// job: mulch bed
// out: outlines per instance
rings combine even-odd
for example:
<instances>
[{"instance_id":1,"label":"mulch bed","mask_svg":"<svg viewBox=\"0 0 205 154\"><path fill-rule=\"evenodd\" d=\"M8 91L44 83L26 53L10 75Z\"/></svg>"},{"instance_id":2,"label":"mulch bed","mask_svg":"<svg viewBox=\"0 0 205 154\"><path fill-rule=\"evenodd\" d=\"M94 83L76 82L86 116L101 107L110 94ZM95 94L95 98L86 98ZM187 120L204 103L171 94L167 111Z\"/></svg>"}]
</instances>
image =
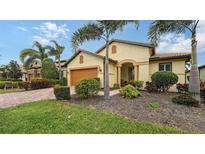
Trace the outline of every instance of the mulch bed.
<instances>
[{"instance_id":1,"label":"mulch bed","mask_svg":"<svg viewBox=\"0 0 205 154\"><path fill-rule=\"evenodd\" d=\"M160 124L166 126L174 127L180 129L199 132L205 132L205 105L201 105L200 107L189 107L172 103L171 98L179 94L174 93L169 93L165 94L161 93L149 93L142 90L142 96L134 99L125 99L118 95L112 96L110 100L104 101L103 97L99 96L92 98L86 99L82 99L74 95L71 100L72 103L74 103L86 106L91 106L97 109L102 110L108 111L116 114L125 116L132 119L136 119L137 121L150 122ZM160 108L154 109L149 107L149 102L157 102L160 104Z\"/></svg>"}]
</instances>

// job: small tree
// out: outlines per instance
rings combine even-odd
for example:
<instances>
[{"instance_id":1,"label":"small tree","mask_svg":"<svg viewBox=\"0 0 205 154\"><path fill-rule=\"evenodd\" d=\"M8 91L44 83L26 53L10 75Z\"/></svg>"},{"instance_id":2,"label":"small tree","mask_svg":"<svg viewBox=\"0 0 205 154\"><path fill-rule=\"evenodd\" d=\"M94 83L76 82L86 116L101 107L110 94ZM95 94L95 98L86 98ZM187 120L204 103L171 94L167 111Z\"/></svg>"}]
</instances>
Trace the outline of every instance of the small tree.
<instances>
[{"instance_id":1,"label":"small tree","mask_svg":"<svg viewBox=\"0 0 205 154\"><path fill-rule=\"evenodd\" d=\"M42 64L41 75L42 73L42 78L51 79L57 79L58 77L58 71L55 64L54 63L52 59L48 58L47 58L43 60Z\"/></svg>"},{"instance_id":2,"label":"small tree","mask_svg":"<svg viewBox=\"0 0 205 154\"><path fill-rule=\"evenodd\" d=\"M155 72L151 77L152 81L156 86L159 91L165 92L169 90L169 88L178 82L178 77L175 73L166 71L161 71L159 72Z\"/></svg>"}]
</instances>

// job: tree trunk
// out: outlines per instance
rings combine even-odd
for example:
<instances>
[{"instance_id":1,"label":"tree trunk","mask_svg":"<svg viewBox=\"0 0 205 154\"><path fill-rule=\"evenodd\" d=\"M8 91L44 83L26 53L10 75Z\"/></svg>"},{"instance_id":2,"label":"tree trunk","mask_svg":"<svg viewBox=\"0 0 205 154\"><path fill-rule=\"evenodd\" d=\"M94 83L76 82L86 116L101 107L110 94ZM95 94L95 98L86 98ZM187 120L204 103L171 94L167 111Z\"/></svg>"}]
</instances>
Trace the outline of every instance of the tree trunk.
<instances>
[{"instance_id":1,"label":"tree trunk","mask_svg":"<svg viewBox=\"0 0 205 154\"><path fill-rule=\"evenodd\" d=\"M197 100L200 101L200 80L198 67L197 62L197 45L196 36L196 32L193 32L192 36L192 40L191 44L192 48L192 57L191 66L190 75L189 90L190 94Z\"/></svg>"},{"instance_id":2,"label":"tree trunk","mask_svg":"<svg viewBox=\"0 0 205 154\"><path fill-rule=\"evenodd\" d=\"M109 89L110 91L109 86L109 42L107 39L106 44L106 51L105 62L105 66L103 67L105 67L104 71L105 69L104 74L104 81L105 79L104 84L104 96L105 100L111 99L110 98L109 92L110 94Z\"/></svg>"},{"instance_id":3,"label":"tree trunk","mask_svg":"<svg viewBox=\"0 0 205 154\"><path fill-rule=\"evenodd\" d=\"M61 66L60 61L60 57L59 55L58 61L59 67L58 65L59 69L58 67L59 71L59 79L61 79Z\"/></svg>"}]
</instances>

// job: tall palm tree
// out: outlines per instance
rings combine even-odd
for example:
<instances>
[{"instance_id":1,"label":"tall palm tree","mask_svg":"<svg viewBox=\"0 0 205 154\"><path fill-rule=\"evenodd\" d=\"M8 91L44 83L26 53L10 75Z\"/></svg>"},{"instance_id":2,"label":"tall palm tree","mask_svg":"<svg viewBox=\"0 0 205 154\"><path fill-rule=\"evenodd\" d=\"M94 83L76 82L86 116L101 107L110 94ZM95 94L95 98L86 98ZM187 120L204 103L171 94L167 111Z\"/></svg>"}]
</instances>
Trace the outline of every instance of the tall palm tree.
<instances>
[{"instance_id":1,"label":"tall palm tree","mask_svg":"<svg viewBox=\"0 0 205 154\"><path fill-rule=\"evenodd\" d=\"M196 99L200 101L200 84L199 73L197 63L197 45L196 32L199 21L200 20L164 20L162 21L156 21L152 22L151 26L148 33L149 38L153 44L157 46L160 40L160 36L167 33L182 33L189 32L191 35L191 42L192 57L190 74L189 91Z\"/></svg>"},{"instance_id":2,"label":"tall palm tree","mask_svg":"<svg viewBox=\"0 0 205 154\"><path fill-rule=\"evenodd\" d=\"M33 64L35 62L39 62L40 60L41 64L43 60L48 57L48 54L46 52L46 48L41 44L37 41L36 40L33 44L32 48L28 48L21 51L20 54L20 59L24 65L25 68L29 68L31 64Z\"/></svg>"},{"instance_id":3,"label":"tall palm tree","mask_svg":"<svg viewBox=\"0 0 205 154\"><path fill-rule=\"evenodd\" d=\"M52 42L55 46L54 47L50 46L45 47L49 50L48 53L50 56L55 56L55 61L58 61L58 66L59 74L59 78L60 80L62 76L61 73L61 62L60 64L61 59L61 55L63 52L65 48L65 47L58 44L55 40L51 40L50 42Z\"/></svg>"},{"instance_id":4,"label":"tall palm tree","mask_svg":"<svg viewBox=\"0 0 205 154\"><path fill-rule=\"evenodd\" d=\"M105 81L104 82L104 96L106 100L110 98L109 93L109 76L108 72L109 72L108 68L109 62L109 50L108 52L110 37L118 30L122 30L124 26L128 24L129 23L134 23L137 28L139 23L138 21L130 20L99 20L101 21L91 22L89 23L80 28L75 32L74 32L71 40L72 46L75 49L84 42L86 41L93 40L104 40L106 44L106 50L104 76Z\"/></svg>"}]
</instances>

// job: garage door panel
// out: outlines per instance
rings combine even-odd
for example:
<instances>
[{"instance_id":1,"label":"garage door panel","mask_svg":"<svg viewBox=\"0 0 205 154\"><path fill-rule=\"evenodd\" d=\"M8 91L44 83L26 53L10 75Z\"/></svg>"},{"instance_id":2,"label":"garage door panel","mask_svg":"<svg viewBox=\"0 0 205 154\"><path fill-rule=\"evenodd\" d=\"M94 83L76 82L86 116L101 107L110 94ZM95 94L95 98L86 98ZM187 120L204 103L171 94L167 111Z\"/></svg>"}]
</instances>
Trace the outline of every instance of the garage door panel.
<instances>
[{"instance_id":1,"label":"garage door panel","mask_svg":"<svg viewBox=\"0 0 205 154\"><path fill-rule=\"evenodd\" d=\"M88 69L83 69L71 70L71 85L73 86L77 84L77 82L84 78L93 78L97 77L97 68L90 68Z\"/></svg>"}]
</instances>

